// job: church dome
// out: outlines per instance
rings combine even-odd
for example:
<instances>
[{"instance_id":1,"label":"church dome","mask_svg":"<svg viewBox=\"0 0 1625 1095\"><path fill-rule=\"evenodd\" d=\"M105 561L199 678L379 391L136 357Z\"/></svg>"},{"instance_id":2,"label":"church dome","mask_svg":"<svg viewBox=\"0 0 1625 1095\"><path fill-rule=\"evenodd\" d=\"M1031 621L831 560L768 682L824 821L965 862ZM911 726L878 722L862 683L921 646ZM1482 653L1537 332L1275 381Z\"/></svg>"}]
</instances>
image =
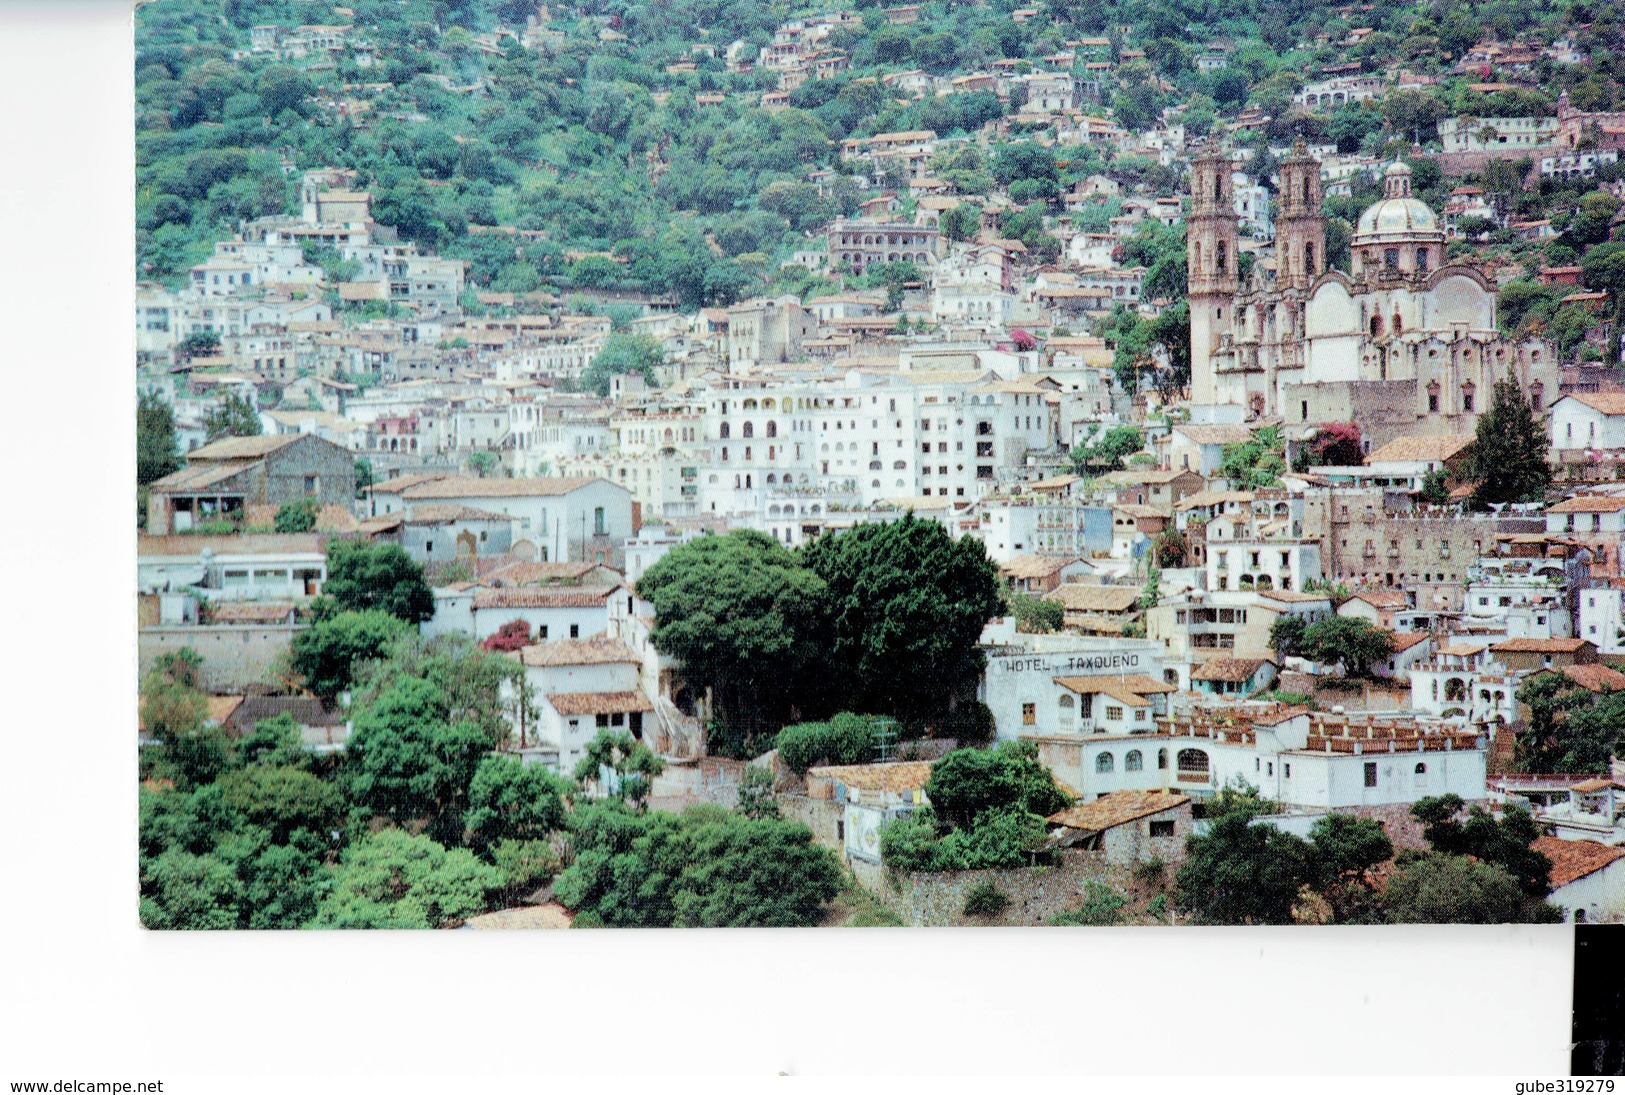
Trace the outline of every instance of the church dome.
<instances>
[{"instance_id":1,"label":"church dome","mask_svg":"<svg viewBox=\"0 0 1625 1095\"><path fill-rule=\"evenodd\" d=\"M1424 202L1411 196L1411 168L1402 162L1395 162L1386 169L1384 178L1385 196L1362 212L1354 237L1354 242L1384 242L1420 239L1431 240L1443 238L1437 216Z\"/></svg>"}]
</instances>

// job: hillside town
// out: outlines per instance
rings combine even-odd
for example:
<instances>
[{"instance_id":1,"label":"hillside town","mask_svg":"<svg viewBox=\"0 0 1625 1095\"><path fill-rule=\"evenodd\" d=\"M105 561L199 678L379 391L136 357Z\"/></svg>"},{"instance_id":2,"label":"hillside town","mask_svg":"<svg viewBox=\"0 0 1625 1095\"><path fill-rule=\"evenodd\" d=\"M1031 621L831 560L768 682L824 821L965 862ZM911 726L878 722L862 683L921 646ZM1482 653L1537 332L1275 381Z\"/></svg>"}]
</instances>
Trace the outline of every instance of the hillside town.
<instances>
[{"instance_id":1,"label":"hillside town","mask_svg":"<svg viewBox=\"0 0 1625 1095\"><path fill-rule=\"evenodd\" d=\"M137 510L143 924L160 928L1625 922L1625 65L1625 19L1610 5L1347 5L1306 16L1223 14L1204 24L1119 4L931 4L729 11L494 3L155 2L137 13Z\"/></svg>"}]
</instances>

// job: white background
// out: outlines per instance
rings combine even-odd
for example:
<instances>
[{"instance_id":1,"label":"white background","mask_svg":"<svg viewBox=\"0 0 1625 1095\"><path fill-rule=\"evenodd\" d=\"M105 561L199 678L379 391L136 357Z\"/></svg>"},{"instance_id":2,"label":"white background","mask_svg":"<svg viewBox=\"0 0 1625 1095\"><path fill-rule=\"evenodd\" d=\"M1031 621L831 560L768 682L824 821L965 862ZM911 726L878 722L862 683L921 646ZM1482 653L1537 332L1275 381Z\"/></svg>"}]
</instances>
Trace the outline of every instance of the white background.
<instances>
[{"instance_id":1,"label":"white background","mask_svg":"<svg viewBox=\"0 0 1625 1095\"><path fill-rule=\"evenodd\" d=\"M140 931L136 919L134 732L132 198L131 19L118 2L0 5L0 467L4 472L4 701L0 711L0 879L0 1081L170 1078L169 1091L374 1090L363 1078L405 1076L390 1091L439 1089L436 1077L527 1076L531 1088L549 1072L682 1074L873 1073L1488 1073L1554 1076L1567 1071L1571 932L1561 928L915 931L165 935ZM326 1082L282 1086L249 1077L324 1076ZM509 1086L449 1084L443 1090L504 1090Z\"/></svg>"}]
</instances>

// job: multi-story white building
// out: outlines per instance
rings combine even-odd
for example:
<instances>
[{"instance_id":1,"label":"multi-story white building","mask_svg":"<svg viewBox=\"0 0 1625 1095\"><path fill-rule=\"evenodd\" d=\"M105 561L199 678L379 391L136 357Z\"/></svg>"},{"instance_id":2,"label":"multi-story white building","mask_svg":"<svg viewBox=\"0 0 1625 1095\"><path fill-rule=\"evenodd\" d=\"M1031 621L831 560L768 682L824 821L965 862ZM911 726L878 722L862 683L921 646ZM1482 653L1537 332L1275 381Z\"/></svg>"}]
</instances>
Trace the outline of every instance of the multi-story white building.
<instances>
[{"instance_id":1,"label":"multi-story white building","mask_svg":"<svg viewBox=\"0 0 1625 1095\"><path fill-rule=\"evenodd\" d=\"M1439 120L1437 128L1445 153L1493 151L1518 148L1531 148L1549 144L1555 139L1560 124L1556 117L1519 117L1481 118L1464 116Z\"/></svg>"},{"instance_id":2,"label":"multi-story white building","mask_svg":"<svg viewBox=\"0 0 1625 1095\"><path fill-rule=\"evenodd\" d=\"M1496 660L1485 642L1457 639L1434 650L1431 658L1413 665L1410 670L1411 708L1417 713L1479 724L1502 724L1517 719L1516 705L1517 677Z\"/></svg>"},{"instance_id":3,"label":"multi-story white building","mask_svg":"<svg viewBox=\"0 0 1625 1095\"><path fill-rule=\"evenodd\" d=\"M1245 703L1221 705L1153 720L1144 732L1032 733L1022 736L1038 745L1040 759L1087 800L1118 790L1166 789L1197 796L1209 795L1225 787L1248 785L1270 800L1304 810L1337 810L1410 804L1424 797L1453 793L1470 802L1486 798L1487 737L1478 730L1404 716L1320 714L1278 705Z\"/></svg>"}]
</instances>

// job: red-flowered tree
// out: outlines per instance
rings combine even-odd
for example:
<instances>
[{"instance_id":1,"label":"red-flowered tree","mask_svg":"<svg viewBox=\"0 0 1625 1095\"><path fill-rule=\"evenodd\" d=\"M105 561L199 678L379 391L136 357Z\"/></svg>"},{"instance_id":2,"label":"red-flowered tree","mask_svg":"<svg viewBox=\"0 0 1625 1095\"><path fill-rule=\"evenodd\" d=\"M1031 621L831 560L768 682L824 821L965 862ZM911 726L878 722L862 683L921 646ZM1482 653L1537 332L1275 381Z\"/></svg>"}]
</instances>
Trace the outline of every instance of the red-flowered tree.
<instances>
[{"instance_id":1,"label":"red-flowered tree","mask_svg":"<svg viewBox=\"0 0 1625 1095\"><path fill-rule=\"evenodd\" d=\"M485 639L482 644L483 648L490 651L503 652L517 651L531 644L531 627L527 620L517 619L503 625L496 632Z\"/></svg>"}]
</instances>

